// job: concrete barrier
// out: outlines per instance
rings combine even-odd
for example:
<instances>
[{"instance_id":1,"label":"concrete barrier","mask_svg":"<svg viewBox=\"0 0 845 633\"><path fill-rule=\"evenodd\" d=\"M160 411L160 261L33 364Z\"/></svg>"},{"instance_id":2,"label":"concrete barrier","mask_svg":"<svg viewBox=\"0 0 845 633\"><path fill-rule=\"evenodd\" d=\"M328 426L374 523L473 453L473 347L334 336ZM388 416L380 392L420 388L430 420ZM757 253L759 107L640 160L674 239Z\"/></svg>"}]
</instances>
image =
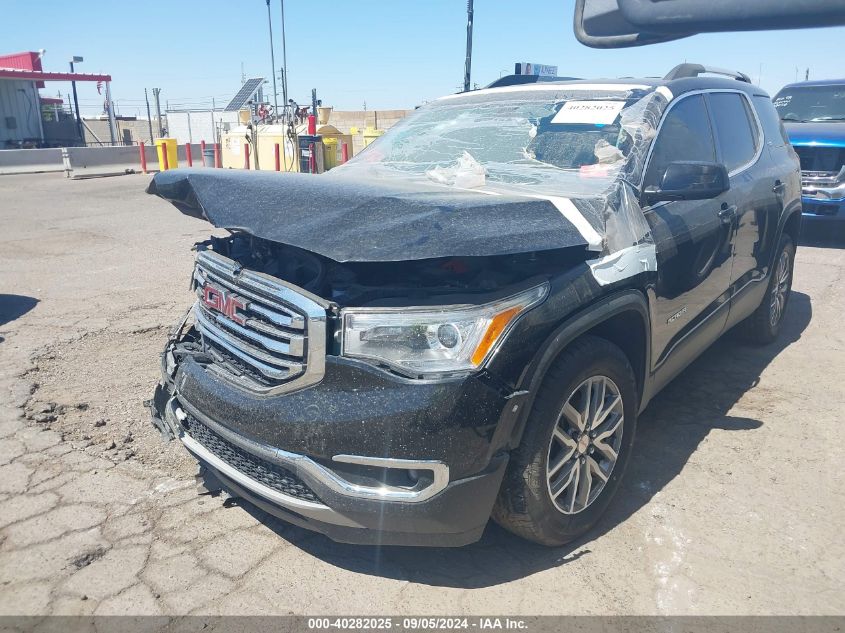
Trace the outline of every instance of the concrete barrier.
<instances>
[{"instance_id":1,"label":"concrete barrier","mask_svg":"<svg viewBox=\"0 0 845 633\"><path fill-rule=\"evenodd\" d=\"M48 149L16 149L0 150L0 175L51 172L61 172L64 168L62 158L62 148L50 148Z\"/></svg>"},{"instance_id":2,"label":"concrete barrier","mask_svg":"<svg viewBox=\"0 0 845 633\"><path fill-rule=\"evenodd\" d=\"M61 152L66 176L70 178L84 178L142 172L139 146L115 146L113 147L79 147L63 148ZM144 146L148 172L154 172L160 170L155 146ZM192 156L194 166L201 166L201 152L199 144L192 144ZM179 167L187 167L186 150L184 145L179 145L178 150Z\"/></svg>"}]
</instances>

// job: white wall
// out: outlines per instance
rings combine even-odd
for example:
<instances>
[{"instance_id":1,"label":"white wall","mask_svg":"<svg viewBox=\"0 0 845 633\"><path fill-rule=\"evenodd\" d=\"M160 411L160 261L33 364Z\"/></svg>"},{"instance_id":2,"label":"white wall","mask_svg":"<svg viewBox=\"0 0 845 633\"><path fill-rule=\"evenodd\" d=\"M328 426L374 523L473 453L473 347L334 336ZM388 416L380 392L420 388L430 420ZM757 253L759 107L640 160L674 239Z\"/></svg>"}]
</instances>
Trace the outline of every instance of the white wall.
<instances>
[{"instance_id":1,"label":"white wall","mask_svg":"<svg viewBox=\"0 0 845 633\"><path fill-rule=\"evenodd\" d=\"M42 135L39 96L34 82L25 81L0 79L0 148L4 148L7 140L41 139ZM14 117L14 127L8 127L7 117Z\"/></svg>"},{"instance_id":2,"label":"white wall","mask_svg":"<svg viewBox=\"0 0 845 633\"><path fill-rule=\"evenodd\" d=\"M190 112L178 111L168 111L166 115L167 119L167 137L176 138L180 145L187 142L198 143L203 140L210 144L216 141L216 129L220 128L222 123L228 123L233 127L238 125L238 112L210 111L194 111Z\"/></svg>"}]
</instances>

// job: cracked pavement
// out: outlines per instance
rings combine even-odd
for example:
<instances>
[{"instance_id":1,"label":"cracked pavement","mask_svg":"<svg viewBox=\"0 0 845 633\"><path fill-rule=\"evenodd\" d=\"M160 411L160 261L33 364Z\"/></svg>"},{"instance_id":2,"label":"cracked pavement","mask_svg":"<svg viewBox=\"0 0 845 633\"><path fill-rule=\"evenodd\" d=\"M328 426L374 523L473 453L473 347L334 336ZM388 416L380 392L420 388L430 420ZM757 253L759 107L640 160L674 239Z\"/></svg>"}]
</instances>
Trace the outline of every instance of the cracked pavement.
<instances>
[{"instance_id":1,"label":"cracked pavement","mask_svg":"<svg viewBox=\"0 0 845 633\"><path fill-rule=\"evenodd\" d=\"M770 348L748 348L727 335L663 392L643 415L626 481L607 516L591 536L564 548L548 549L528 544L491 525L480 543L456 550L359 547L335 544L323 537L271 519L247 504L196 494L192 462L177 443L162 444L141 403L151 396L166 330L190 303L191 244L206 237L211 228L142 193L148 178L140 175L78 181L47 174L0 177L0 403L0 614L596 614L845 614L845 555L841 527L845 512L843 403L845 251L835 247L801 247L798 254L794 290L782 339Z\"/></svg>"}]
</instances>

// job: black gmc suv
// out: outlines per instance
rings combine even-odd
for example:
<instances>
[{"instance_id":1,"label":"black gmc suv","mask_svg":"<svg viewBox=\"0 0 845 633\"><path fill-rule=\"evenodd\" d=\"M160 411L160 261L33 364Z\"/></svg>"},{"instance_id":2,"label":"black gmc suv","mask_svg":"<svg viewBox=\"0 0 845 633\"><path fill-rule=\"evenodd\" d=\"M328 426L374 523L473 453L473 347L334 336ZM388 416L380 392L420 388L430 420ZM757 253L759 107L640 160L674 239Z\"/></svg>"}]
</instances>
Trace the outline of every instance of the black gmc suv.
<instances>
[{"instance_id":1,"label":"black gmc suv","mask_svg":"<svg viewBox=\"0 0 845 633\"><path fill-rule=\"evenodd\" d=\"M768 343L778 335L789 296L801 214L800 162L789 145L769 97L742 75L684 63L664 78L554 82L500 87L447 96L422 107L345 165L322 175L175 169L158 174L147 190L229 232L199 244L192 281L198 300L168 341L162 359L163 377L150 404L156 426L168 438L178 438L199 461L206 486L245 499L272 514L343 542L456 546L478 540L490 516L510 531L540 543L557 546L593 527L611 501L630 458L638 414L660 389L728 329L740 323L752 341Z\"/></svg>"}]
</instances>

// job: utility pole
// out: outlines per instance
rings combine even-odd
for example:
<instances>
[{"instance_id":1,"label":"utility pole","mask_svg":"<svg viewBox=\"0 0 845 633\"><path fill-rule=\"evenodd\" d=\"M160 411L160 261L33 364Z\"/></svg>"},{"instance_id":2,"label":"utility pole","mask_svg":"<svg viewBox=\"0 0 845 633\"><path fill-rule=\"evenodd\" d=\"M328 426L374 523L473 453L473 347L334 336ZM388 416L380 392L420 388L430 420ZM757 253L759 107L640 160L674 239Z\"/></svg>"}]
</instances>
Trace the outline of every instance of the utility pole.
<instances>
[{"instance_id":1,"label":"utility pole","mask_svg":"<svg viewBox=\"0 0 845 633\"><path fill-rule=\"evenodd\" d=\"M151 117L150 105L148 97L148 92L145 87L145 95L146 107L148 119L150 141L151 145L154 141L153 131Z\"/></svg>"},{"instance_id":2,"label":"utility pole","mask_svg":"<svg viewBox=\"0 0 845 633\"><path fill-rule=\"evenodd\" d=\"M473 17L473 0L467 0L467 41L464 80L464 92L470 91L471 79L471 67L472 45Z\"/></svg>"},{"instance_id":3,"label":"utility pole","mask_svg":"<svg viewBox=\"0 0 845 633\"><path fill-rule=\"evenodd\" d=\"M163 137L163 133L161 113L160 108L160 96L161 88L152 88L154 96L157 115L158 123L159 137Z\"/></svg>"},{"instance_id":4,"label":"utility pole","mask_svg":"<svg viewBox=\"0 0 845 633\"><path fill-rule=\"evenodd\" d=\"M116 139L116 125L114 107L114 103L111 98L110 85L110 81L106 81L105 84L106 102L108 105L108 114L110 137L111 145L114 146Z\"/></svg>"},{"instance_id":5,"label":"utility pole","mask_svg":"<svg viewBox=\"0 0 845 633\"><path fill-rule=\"evenodd\" d=\"M280 0L281 10L282 41L283 66L282 79L282 87L284 103L286 106L288 102L288 93L287 78L288 76L286 60L286 39L285 32L286 30L285 23L284 0Z\"/></svg>"},{"instance_id":6,"label":"utility pole","mask_svg":"<svg viewBox=\"0 0 845 633\"><path fill-rule=\"evenodd\" d=\"M278 118L278 108L277 97L278 93L277 88L275 68L274 47L270 4L270 0L266 0L269 33L270 41L271 63L271 73L273 81L274 95L274 116Z\"/></svg>"},{"instance_id":7,"label":"utility pole","mask_svg":"<svg viewBox=\"0 0 845 633\"><path fill-rule=\"evenodd\" d=\"M74 105L76 117L76 124L78 136L83 145L86 145L84 135L82 128L82 122L79 107L76 82L72 80L72 88ZM83 57L79 56L73 56L69 62L70 70L71 74L75 72L74 67L74 63L80 63L84 61Z\"/></svg>"}]
</instances>

